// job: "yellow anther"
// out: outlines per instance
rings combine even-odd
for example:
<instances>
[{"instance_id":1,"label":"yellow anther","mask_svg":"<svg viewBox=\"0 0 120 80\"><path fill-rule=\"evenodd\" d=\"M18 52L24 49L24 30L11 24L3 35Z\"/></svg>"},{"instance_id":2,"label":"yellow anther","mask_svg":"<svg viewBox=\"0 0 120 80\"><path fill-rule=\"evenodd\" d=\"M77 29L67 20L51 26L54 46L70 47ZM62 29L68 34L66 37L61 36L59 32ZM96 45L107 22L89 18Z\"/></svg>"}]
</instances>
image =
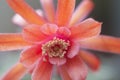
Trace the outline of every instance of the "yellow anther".
<instances>
[{"instance_id":1,"label":"yellow anther","mask_svg":"<svg viewBox=\"0 0 120 80\"><path fill-rule=\"evenodd\" d=\"M42 53L43 55L46 54L50 57L58 57L63 58L66 53L69 46L70 46L70 42L69 41L65 41L65 40L54 37L53 39L49 41L42 45Z\"/></svg>"}]
</instances>

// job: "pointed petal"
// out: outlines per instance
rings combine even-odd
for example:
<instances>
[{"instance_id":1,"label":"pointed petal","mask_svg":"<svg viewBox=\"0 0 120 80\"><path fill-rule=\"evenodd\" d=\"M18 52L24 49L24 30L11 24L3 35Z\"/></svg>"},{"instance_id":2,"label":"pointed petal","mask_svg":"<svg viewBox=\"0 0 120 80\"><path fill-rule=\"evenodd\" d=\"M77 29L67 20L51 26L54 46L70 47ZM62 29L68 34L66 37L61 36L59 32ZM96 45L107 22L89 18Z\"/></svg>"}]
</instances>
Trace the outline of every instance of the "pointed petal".
<instances>
[{"instance_id":1,"label":"pointed petal","mask_svg":"<svg viewBox=\"0 0 120 80\"><path fill-rule=\"evenodd\" d=\"M21 27L25 27L24 26L29 24L23 17L18 14L15 14L12 19L12 22L17 25ZM43 17L43 13L42 10L38 9L37 8L36 12L38 15Z\"/></svg>"},{"instance_id":2,"label":"pointed petal","mask_svg":"<svg viewBox=\"0 0 120 80\"><path fill-rule=\"evenodd\" d=\"M99 57L97 57L93 54L87 51L80 50L79 54L83 61L84 60L86 62L91 69L96 71L97 70L99 69L100 65L100 60L97 58Z\"/></svg>"},{"instance_id":3,"label":"pointed petal","mask_svg":"<svg viewBox=\"0 0 120 80\"><path fill-rule=\"evenodd\" d=\"M120 54L120 38L108 36L101 35L101 36L96 37L82 41L80 41L80 44L82 48L85 48L95 50L107 52L115 53Z\"/></svg>"},{"instance_id":4,"label":"pointed petal","mask_svg":"<svg viewBox=\"0 0 120 80\"><path fill-rule=\"evenodd\" d=\"M31 67L38 59L39 58L41 57L41 51L42 53L41 46L39 45L35 46L34 46L24 50L21 54L20 57L20 61L23 65L27 67Z\"/></svg>"},{"instance_id":5,"label":"pointed petal","mask_svg":"<svg viewBox=\"0 0 120 80\"><path fill-rule=\"evenodd\" d=\"M5 51L12 50L25 49L23 48L33 45L29 43L24 40L23 39L20 33L6 33L2 34L1 32L0 37L0 51Z\"/></svg>"},{"instance_id":6,"label":"pointed petal","mask_svg":"<svg viewBox=\"0 0 120 80\"><path fill-rule=\"evenodd\" d=\"M87 17L87 16L92 10L94 6L93 2L91 1L93 0L83 0L79 5L73 14L71 19L70 24L71 26L78 22L79 21L81 21Z\"/></svg>"},{"instance_id":7,"label":"pointed petal","mask_svg":"<svg viewBox=\"0 0 120 80\"><path fill-rule=\"evenodd\" d=\"M37 14L24 0L7 0L8 3L13 10L14 8L14 11L18 13L20 15L29 23L41 25L45 23L44 19Z\"/></svg>"},{"instance_id":8,"label":"pointed petal","mask_svg":"<svg viewBox=\"0 0 120 80\"><path fill-rule=\"evenodd\" d=\"M12 67L2 78L3 79L0 79L1 80L19 80L26 74L27 70L21 63L18 63Z\"/></svg>"},{"instance_id":9,"label":"pointed petal","mask_svg":"<svg viewBox=\"0 0 120 80\"><path fill-rule=\"evenodd\" d=\"M55 11L54 7L53 3L54 5L53 0L40 0L40 1L45 12L46 16L48 20L48 21L53 22L54 22L55 15Z\"/></svg>"},{"instance_id":10,"label":"pointed petal","mask_svg":"<svg viewBox=\"0 0 120 80\"><path fill-rule=\"evenodd\" d=\"M99 35L101 31L101 23L94 20L95 19L90 18L88 19L87 19L76 26L72 27L71 28L71 34L72 38L83 39L93 37Z\"/></svg>"},{"instance_id":11,"label":"pointed petal","mask_svg":"<svg viewBox=\"0 0 120 80\"><path fill-rule=\"evenodd\" d=\"M68 28L64 27L59 27L58 31L57 32L58 34L62 36L69 37L71 34L70 30Z\"/></svg>"},{"instance_id":12,"label":"pointed petal","mask_svg":"<svg viewBox=\"0 0 120 80\"><path fill-rule=\"evenodd\" d=\"M33 74L32 75L32 80L50 80L52 73L52 65L49 63L44 61L40 61L40 63L39 61L35 69L34 70Z\"/></svg>"},{"instance_id":13,"label":"pointed petal","mask_svg":"<svg viewBox=\"0 0 120 80\"><path fill-rule=\"evenodd\" d=\"M69 75L65 68L63 67L58 67L58 72L59 70L60 75L62 78L62 80L72 80Z\"/></svg>"},{"instance_id":14,"label":"pointed petal","mask_svg":"<svg viewBox=\"0 0 120 80\"><path fill-rule=\"evenodd\" d=\"M77 56L73 58L68 60L68 62L65 62L67 63L59 67L64 67L62 68L66 69L67 72L72 80L85 80L87 75L87 67L86 66L80 58L81 57Z\"/></svg>"},{"instance_id":15,"label":"pointed petal","mask_svg":"<svg viewBox=\"0 0 120 80\"><path fill-rule=\"evenodd\" d=\"M56 18L58 19L56 20L58 25L60 26L64 26L68 25L69 22L73 12L75 5L75 1L77 0L58 0L57 12L56 16L57 14Z\"/></svg>"},{"instance_id":16,"label":"pointed petal","mask_svg":"<svg viewBox=\"0 0 120 80\"><path fill-rule=\"evenodd\" d=\"M25 37L25 40L33 42L37 42L41 41L47 37L40 31L40 26L39 25L31 24L32 25L28 25L24 27L23 32L23 34L22 32L24 39Z\"/></svg>"},{"instance_id":17,"label":"pointed petal","mask_svg":"<svg viewBox=\"0 0 120 80\"><path fill-rule=\"evenodd\" d=\"M55 34L58 28L58 26L54 24L44 24L41 28L42 33L43 33L48 36L53 35L51 34Z\"/></svg>"}]
</instances>

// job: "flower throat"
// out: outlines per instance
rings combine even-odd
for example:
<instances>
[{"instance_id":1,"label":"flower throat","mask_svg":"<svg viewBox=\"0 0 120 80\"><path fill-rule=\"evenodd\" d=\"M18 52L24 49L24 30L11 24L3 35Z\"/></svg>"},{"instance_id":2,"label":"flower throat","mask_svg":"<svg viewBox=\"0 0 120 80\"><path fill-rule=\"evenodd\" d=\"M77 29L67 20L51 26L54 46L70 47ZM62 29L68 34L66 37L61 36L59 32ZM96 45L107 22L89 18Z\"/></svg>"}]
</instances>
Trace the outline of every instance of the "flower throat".
<instances>
[{"instance_id":1,"label":"flower throat","mask_svg":"<svg viewBox=\"0 0 120 80\"><path fill-rule=\"evenodd\" d=\"M42 54L44 55L48 55L50 57L56 57L63 58L64 56L67 52L68 48L70 45L70 41L65 41L65 40L54 37L53 39L49 41L42 45Z\"/></svg>"}]
</instances>

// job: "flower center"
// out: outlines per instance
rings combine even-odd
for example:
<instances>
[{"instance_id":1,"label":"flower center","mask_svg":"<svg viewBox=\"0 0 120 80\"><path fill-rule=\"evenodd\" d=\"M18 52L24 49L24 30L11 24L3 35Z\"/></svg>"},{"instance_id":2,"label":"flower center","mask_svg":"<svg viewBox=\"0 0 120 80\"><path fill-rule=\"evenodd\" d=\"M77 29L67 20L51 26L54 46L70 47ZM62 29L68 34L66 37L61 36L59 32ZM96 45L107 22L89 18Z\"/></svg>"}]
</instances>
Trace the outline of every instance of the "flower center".
<instances>
[{"instance_id":1,"label":"flower center","mask_svg":"<svg viewBox=\"0 0 120 80\"><path fill-rule=\"evenodd\" d=\"M54 37L52 41L51 39L50 41L45 43L45 44L42 45L42 54L44 55L48 55L50 57L56 57L63 58L64 56L67 52L69 45L70 47L70 42L69 41L65 41L65 40Z\"/></svg>"}]
</instances>

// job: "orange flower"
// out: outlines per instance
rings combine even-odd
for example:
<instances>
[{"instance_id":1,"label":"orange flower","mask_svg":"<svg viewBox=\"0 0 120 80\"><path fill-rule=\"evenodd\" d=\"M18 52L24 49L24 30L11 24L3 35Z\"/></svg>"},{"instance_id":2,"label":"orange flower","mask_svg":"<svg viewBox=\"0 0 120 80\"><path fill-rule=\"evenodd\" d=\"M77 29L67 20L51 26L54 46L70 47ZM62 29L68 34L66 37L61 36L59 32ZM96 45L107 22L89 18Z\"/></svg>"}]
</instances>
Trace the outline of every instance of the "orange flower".
<instances>
[{"instance_id":1,"label":"orange flower","mask_svg":"<svg viewBox=\"0 0 120 80\"><path fill-rule=\"evenodd\" d=\"M83 0L74 12L75 2L77 0L58 0L58 3L56 13L53 4L53 0L40 0L41 3L45 14L41 14L41 10L40 10L36 12L23 0L7 0L8 4L12 7L17 14L13 19L13 22L21 26L22 26L23 30L22 33L12 33L0 34L0 50L3 51L22 49L24 49L21 53L20 57L20 61L7 72L2 78L2 80L18 80L23 76L24 76L26 72L30 72L32 75L32 80L50 80L52 72L53 66L55 66L60 74L63 80L85 80L85 79L87 75L87 69L85 63L87 63L89 67L93 70L97 70L98 69L100 64L99 59L88 51L86 50L88 49L116 53L120 53L120 48L119 50L120 45L119 40L120 42L120 38L111 37L109 36L99 35L101 30L101 23L91 18L84 20L85 18L92 9L93 7L93 2L90 0Z\"/></svg>"}]
</instances>

